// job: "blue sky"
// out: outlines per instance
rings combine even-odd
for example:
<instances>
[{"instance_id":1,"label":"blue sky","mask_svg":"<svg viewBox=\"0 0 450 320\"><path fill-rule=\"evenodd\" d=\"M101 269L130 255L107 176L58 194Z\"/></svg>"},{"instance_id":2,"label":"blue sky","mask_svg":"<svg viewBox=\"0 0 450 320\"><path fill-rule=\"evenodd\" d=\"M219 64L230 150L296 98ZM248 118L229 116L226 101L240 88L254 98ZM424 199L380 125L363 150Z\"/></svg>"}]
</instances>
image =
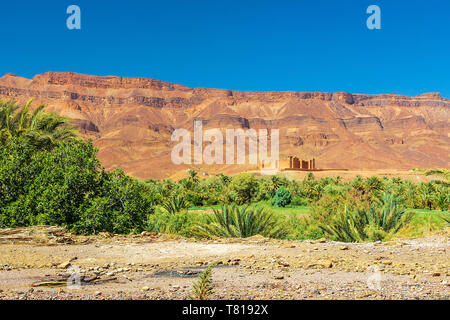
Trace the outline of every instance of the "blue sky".
<instances>
[{"instance_id":1,"label":"blue sky","mask_svg":"<svg viewBox=\"0 0 450 320\"><path fill-rule=\"evenodd\" d=\"M0 35L3 48L0 52L0 74L11 72L27 78L48 71L73 71L87 74L149 77L196 87L224 88L237 90L280 91L342 91L367 94L390 93L414 95L426 92L439 92L450 99L450 0L279 0L275 1L259 0L198 0L184 1L94 0L42 1L3 1L0 11ZM68 30L66 26L66 7L76 3L81 9L81 30ZM368 30L366 8L373 4L381 6L382 30Z\"/></svg>"}]
</instances>

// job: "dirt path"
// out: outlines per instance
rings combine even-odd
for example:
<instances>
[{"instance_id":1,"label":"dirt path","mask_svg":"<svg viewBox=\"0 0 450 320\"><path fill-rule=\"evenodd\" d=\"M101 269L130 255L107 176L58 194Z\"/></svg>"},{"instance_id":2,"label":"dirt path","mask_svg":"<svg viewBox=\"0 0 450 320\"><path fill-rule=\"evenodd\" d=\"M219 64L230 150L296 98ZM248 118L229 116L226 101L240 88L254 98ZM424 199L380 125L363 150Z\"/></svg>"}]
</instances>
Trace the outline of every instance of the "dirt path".
<instances>
[{"instance_id":1,"label":"dirt path","mask_svg":"<svg viewBox=\"0 0 450 320\"><path fill-rule=\"evenodd\" d=\"M169 239L163 236L150 234L141 236L87 237L64 236L65 241L73 244L38 241L31 236L26 241L10 240L0 244L0 299L185 299L198 275L208 263L219 262L213 273L215 292L213 298L222 299L411 299L450 299L450 270L449 239L445 234L433 237L384 243L348 244L320 241L286 241L270 240L259 237L201 242L189 239ZM66 286L68 276L81 281L81 287ZM38 286L51 281L53 286Z\"/></svg>"}]
</instances>

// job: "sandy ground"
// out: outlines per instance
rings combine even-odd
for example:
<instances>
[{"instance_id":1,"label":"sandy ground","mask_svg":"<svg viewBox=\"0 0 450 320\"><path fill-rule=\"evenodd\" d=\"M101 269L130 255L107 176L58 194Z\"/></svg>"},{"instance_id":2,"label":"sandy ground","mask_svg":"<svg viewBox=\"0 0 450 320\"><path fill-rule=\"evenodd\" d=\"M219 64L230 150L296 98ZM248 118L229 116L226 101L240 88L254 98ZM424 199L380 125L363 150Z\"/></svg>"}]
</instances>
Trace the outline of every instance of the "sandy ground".
<instances>
[{"instance_id":1,"label":"sandy ground","mask_svg":"<svg viewBox=\"0 0 450 320\"><path fill-rule=\"evenodd\" d=\"M323 241L287 241L269 240L258 236L246 239L229 239L213 241L196 241L192 239L171 239L163 235L115 236L106 235L94 237L65 236L61 243L31 237L25 241L12 240L0 241L0 299L184 299L190 294L193 282L208 263L219 262L218 266L213 269L214 299L450 299L450 261L448 232L431 237L382 243L348 244ZM67 285L67 277L73 278L72 285Z\"/></svg>"}]
</instances>

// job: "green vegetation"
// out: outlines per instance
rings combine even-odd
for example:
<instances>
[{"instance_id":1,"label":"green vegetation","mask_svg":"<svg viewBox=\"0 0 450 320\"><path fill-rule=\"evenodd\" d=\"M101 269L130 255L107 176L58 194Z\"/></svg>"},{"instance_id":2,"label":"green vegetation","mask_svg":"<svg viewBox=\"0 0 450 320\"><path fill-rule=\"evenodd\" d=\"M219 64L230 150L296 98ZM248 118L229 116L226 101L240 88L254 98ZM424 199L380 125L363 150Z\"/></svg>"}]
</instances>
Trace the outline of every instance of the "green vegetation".
<instances>
[{"instance_id":1,"label":"green vegetation","mask_svg":"<svg viewBox=\"0 0 450 320\"><path fill-rule=\"evenodd\" d=\"M292 197L290 191L284 187L280 187L277 191L273 199L273 205L277 207L286 207L286 205L290 204L292 199Z\"/></svg>"},{"instance_id":2,"label":"green vegetation","mask_svg":"<svg viewBox=\"0 0 450 320\"><path fill-rule=\"evenodd\" d=\"M169 234L182 235L180 236L192 237L191 230L195 223L200 223L205 221L205 216L203 215L203 211L195 212L184 210L180 212L172 214L167 212L166 210L162 210L158 207L155 208L155 213L148 216L146 230L151 232L155 232Z\"/></svg>"},{"instance_id":3,"label":"green vegetation","mask_svg":"<svg viewBox=\"0 0 450 320\"><path fill-rule=\"evenodd\" d=\"M412 215L411 222L403 227L398 233L397 236L406 238L419 237L425 236L435 231L442 230L450 226L450 213L436 210L416 209L409 209L406 211Z\"/></svg>"},{"instance_id":4,"label":"green vegetation","mask_svg":"<svg viewBox=\"0 0 450 320\"><path fill-rule=\"evenodd\" d=\"M12 102L4 102L0 101L0 144L4 145L10 140L14 138L21 138L41 149L54 147L60 141L71 141L75 139L77 135L77 130L73 127L67 125L70 120L56 114L44 112L44 106L39 106L32 113L30 109L32 100L29 100L26 105L21 107Z\"/></svg>"},{"instance_id":5,"label":"green vegetation","mask_svg":"<svg viewBox=\"0 0 450 320\"><path fill-rule=\"evenodd\" d=\"M399 203L399 199L391 194L384 193L382 200L378 200L367 208L356 208L348 210L347 207L342 211L334 212L332 220L329 225L320 225L319 227L334 239L339 241L348 242L379 241L388 240L413 218L411 213L405 214L405 210Z\"/></svg>"},{"instance_id":6,"label":"green vegetation","mask_svg":"<svg viewBox=\"0 0 450 320\"><path fill-rule=\"evenodd\" d=\"M174 214L180 212L185 209L189 208L189 204L184 197L178 194L174 195L169 199L165 202L163 204L164 209L170 214Z\"/></svg>"},{"instance_id":7,"label":"green vegetation","mask_svg":"<svg viewBox=\"0 0 450 320\"><path fill-rule=\"evenodd\" d=\"M30 102L22 107L9 103L0 102L0 228L48 224L64 226L78 233L94 234L105 231L113 233L137 233L145 230L201 238L228 237L249 237L258 234L267 237L286 239L314 239L323 237L341 241L364 241L387 240L397 236L420 236L432 231L446 229L449 225L450 188L447 169L425 170L424 175L441 177L429 182L414 183L399 178L359 177L344 183L340 177L318 179L310 172L303 181L293 181L281 176L261 177L252 174L244 173L231 177L221 174L201 179L195 170L190 170L187 177L177 182L169 179L141 181L127 176L121 171L106 172L101 166L92 143L82 141L76 137L76 131L68 125L68 120L54 114L44 112L42 106L30 112Z\"/></svg>"},{"instance_id":8,"label":"green vegetation","mask_svg":"<svg viewBox=\"0 0 450 320\"><path fill-rule=\"evenodd\" d=\"M0 146L0 227L14 227L32 225L62 225L71 230L81 233L96 233L102 231L121 233L138 232L144 230L147 215L153 213L153 191L144 183L127 176L119 170L105 173L96 157L96 151L90 142L75 141L57 144L51 151L42 150L20 138L13 138L5 145Z\"/></svg>"},{"instance_id":9,"label":"green vegetation","mask_svg":"<svg viewBox=\"0 0 450 320\"><path fill-rule=\"evenodd\" d=\"M437 183L444 184L448 185L450 182L450 170L444 169L438 169L426 170L416 169L416 170L424 172L424 173L426 176L430 176L434 175L443 178L444 181L439 180L435 182Z\"/></svg>"},{"instance_id":10,"label":"green vegetation","mask_svg":"<svg viewBox=\"0 0 450 320\"><path fill-rule=\"evenodd\" d=\"M205 271L200 274L197 281L193 285L192 290L192 294L187 297L191 300L207 300L214 292L214 286L212 282L212 270L217 264L210 264L205 270Z\"/></svg>"},{"instance_id":11,"label":"green vegetation","mask_svg":"<svg viewBox=\"0 0 450 320\"><path fill-rule=\"evenodd\" d=\"M244 238L256 235L260 235L273 238L283 238L287 236L288 232L283 222L278 220L272 212L263 208L239 207L235 205L224 205L221 210L214 209L212 214L208 214L206 221L195 224L190 233L194 236L201 238L227 238L231 237Z\"/></svg>"},{"instance_id":12,"label":"green vegetation","mask_svg":"<svg viewBox=\"0 0 450 320\"><path fill-rule=\"evenodd\" d=\"M1 138L0 143L0 228L36 225L61 225L80 233L96 233L103 231L118 233L138 232L145 229L147 216L153 213L154 192L148 185L125 175L122 171L106 172L102 169L96 155L96 151L91 142L86 143L75 138L75 133L72 128L66 126L67 120L51 113L44 113L41 106L32 113L29 110L30 102L24 107L20 108L12 103L0 103Z\"/></svg>"}]
</instances>

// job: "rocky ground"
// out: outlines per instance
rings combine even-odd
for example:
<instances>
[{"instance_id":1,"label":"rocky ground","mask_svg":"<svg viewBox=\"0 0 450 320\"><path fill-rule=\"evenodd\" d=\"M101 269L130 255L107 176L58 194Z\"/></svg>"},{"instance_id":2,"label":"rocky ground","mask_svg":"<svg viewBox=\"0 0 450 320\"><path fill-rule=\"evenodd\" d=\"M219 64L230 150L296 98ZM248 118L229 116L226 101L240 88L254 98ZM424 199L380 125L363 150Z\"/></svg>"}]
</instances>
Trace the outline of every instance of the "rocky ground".
<instances>
[{"instance_id":1,"label":"rocky ground","mask_svg":"<svg viewBox=\"0 0 450 320\"><path fill-rule=\"evenodd\" d=\"M246 239L229 239L209 241L199 241L150 233L132 236L117 236L106 234L91 237L68 234L62 229L53 227L0 230L0 299L185 299L191 292L192 284L207 264L215 262L219 265L213 269L214 299L450 299L450 268L448 231L427 238L392 241L385 243L346 244L322 240L312 241L282 241L265 239L258 236ZM72 285L67 285L67 279L72 280Z\"/></svg>"}]
</instances>

